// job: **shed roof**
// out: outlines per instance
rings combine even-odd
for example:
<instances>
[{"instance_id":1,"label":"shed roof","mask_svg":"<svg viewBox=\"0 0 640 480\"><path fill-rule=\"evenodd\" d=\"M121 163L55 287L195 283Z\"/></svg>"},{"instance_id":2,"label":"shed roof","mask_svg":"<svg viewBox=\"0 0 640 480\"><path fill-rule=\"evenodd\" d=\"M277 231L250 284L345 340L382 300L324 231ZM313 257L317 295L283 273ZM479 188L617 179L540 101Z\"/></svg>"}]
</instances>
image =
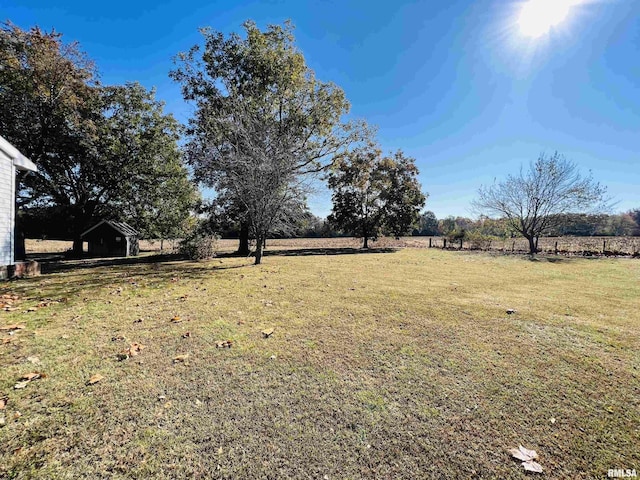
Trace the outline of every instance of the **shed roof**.
<instances>
[{"instance_id":1,"label":"shed roof","mask_svg":"<svg viewBox=\"0 0 640 480\"><path fill-rule=\"evenodd\" d=\"M0 150L6 154L12 161L14 166L19 170L33 171L33 172L37 171L37 166L30 160L21 153L12 145L5 139L0 135Z\"/></svg>"},{"instance_id":2,"label":"shed roof","mask_svg":"<svg viewBox=\"0 0 640 480\"><path fill-rule=\"evenodd\" d=\"M109 220L103 220L98 223L81 234L81 237L84 237L92 231L101 225L106 224L123 235L128 237L131 236L137 236L139 233L129 225L127 223Z\"/></svg>"}]
</instances>

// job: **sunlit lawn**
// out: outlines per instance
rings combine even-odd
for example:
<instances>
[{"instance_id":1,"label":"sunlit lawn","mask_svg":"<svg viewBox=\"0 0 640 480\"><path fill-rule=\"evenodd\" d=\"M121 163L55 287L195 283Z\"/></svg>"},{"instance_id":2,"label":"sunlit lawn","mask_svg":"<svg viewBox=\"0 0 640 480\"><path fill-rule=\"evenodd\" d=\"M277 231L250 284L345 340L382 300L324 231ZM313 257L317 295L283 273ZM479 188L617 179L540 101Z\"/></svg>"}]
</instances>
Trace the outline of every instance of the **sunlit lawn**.
<instances>
[{"instance_id":1,"label":"sunlit lawn","mask_svg":"<svg viewBox=\"0 0 640 480\"><path fill-rule=\"evenodd\" d=\"M507 452L520 444L537 451L546 478L603 478L610 468L640 468L640 261L627 259L543 259L539 260L409 248L385 253L298 255L270 255L256 268L248 258L223 258L201 263L177 261L81 268L1 285L2 292L20 295L16 312L0 312L0 327L18 323L26 328L0 334L0 397L8 397L0 433L0 478L468 478L525 478L524 470ZM134 342L144 346L140 354L121 361L118 356ZM14 390L21 376L30 372L47 374ZM26 312L45 298L61 301ZM85 385L94 373L105 377L93 385ZM216 342L232 340L232 348L216 348ZM268 339L260 332L268 327L275 331Z\"/></svg>"}]
</instances>

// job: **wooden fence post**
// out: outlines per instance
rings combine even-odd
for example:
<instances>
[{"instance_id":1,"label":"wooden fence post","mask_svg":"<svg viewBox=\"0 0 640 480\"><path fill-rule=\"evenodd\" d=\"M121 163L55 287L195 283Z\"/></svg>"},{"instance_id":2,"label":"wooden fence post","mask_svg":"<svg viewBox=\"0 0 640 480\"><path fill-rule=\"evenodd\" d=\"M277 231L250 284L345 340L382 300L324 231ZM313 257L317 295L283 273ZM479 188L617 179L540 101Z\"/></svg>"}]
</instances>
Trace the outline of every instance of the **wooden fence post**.
<instances>
[{"instance_id":1,"label":"wooden fence post","mask_svg":"<svg viewBox=\"0 0 640 480\"><path fill-rule=\"evenodd\" d=\"M555 241L555 245L554 249L556 256L558 253L558 241Z\"/></svg>"},{"instance_id":2,"label":"wooden fence post","mask_svg":"<svg viewBox=\"0 0 640 480\"><path fill-rule=\"evenodd\" d=\"M512 246L512 254L515 250L515 241L513 241Z\"/></svg>"},{"instance_id":3,"label":"wooden fence post","mask_svg":"<svg viewBox=\"0 0 640 480\"><path fill-rule=\"evenodd\" d=\"M429 241L429 248L432 248L432 239L430 236Z\"/></svg>"},{"instance_id":4,"label":"wooden fence post","mask_svg":"<svg viewBox=\"0 0 640 480\"><path fill-rule=\"evenodd\" d=\"M460 245L459 249L462 250L463 246L463 240L461 237L460 241Z\"/></svg>"},{"instance_id":5,"label":"wooden fence post","mask_svg":"<svg viewBox=\"0 0 640 480\"><path fill-rule=\"evenodd\" d=\"M447 245L447 240L445 237L443 245L443 249L446 249Z\"/></svg>"},{"instance_id":6,"label":"wooden fence post","mask_svg":"<svg viewBox=\"0 0 640 480\"><path fill-rule=\"evenodd\" d=\"M604 255L606 251L606 239L603 239L603 243L602 252Z\"/></svg>"}]
</instances>

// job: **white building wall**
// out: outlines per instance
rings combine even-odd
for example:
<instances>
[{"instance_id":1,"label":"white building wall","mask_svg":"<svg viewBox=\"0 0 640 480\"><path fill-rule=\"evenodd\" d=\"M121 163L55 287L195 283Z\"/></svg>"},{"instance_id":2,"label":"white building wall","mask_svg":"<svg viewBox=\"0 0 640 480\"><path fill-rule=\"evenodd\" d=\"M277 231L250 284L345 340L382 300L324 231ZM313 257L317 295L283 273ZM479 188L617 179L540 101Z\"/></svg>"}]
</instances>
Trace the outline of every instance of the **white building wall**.
<instances>
[{"instance_id":1,"label":"white building wall","mask_svg":"<svg viewBox=\"0 0 640 480\"><path fill-rule=\"evenodd\" d=\"M10 265L14 263L14 220L15 198L15 169L13 165L13 159L10 158L0 149L0 265Z\"/></svg>"}]
</instances>

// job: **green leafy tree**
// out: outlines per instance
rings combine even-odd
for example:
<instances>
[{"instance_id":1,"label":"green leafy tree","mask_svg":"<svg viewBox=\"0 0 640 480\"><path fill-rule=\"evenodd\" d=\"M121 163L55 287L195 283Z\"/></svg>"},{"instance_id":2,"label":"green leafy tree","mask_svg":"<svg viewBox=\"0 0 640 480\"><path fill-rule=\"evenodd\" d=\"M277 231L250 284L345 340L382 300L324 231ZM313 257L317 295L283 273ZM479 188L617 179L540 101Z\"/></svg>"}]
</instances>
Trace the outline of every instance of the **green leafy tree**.
<instances>
[{"instance_id":1,"label":"green leafy tree","mask_svg":"<svg viewBox=\"0 0 640 480\"><path fill-rule=\"evenodd\" d=\"M4 24L0 30L0 54L3 66L0 70L0 129L5 137L38 165L38 173L25 178L19 193L25 206L56 206L68 223L76 254L82 253L81 233L100 217L134 216L126 219L149 232L160 222L175 196L192 197L194 190L187 180L187 173L181 162L178 146L179 126L172 116L163 113L163 104L155 99L155 94L136 83L106 87L98 84L94 67L75 43L65 45L59 33L41 31L37 26L26 32L12 24Z\"/></svg>"},{"instance_id":2,"label":"green leafy tree","mask_svg":"<svg viewBox=\"0 0 640 480\"><path fill-rule=\"evenodd\" d=\"M420 209L425 205L426 197L421 191L421 186L417 177L419 173L413 158L406 157L402 151L397 151L393 156L385 158L382 163L382 167L388 186L384 192L383 200L385 207L384 218L385 216L384 227L385 233L393 235L396 239L411 232L418 220Z\"/></svg>"},{"instance_id":3,"label":"green leafy tree","mask_svg":"<svg viewBox=\"0 0 640 480\"><path fill-rule=\"evenodd\" d=\"M438 234L438 220L434 212L430 211L426 211L421 214L418 220L418 224L416 230L416 234L418 235L433 236Z\"/></svg>"},{"instance_id":4,"label":"green leafy tree","mask_svg":"<svg viewBox=\"0 0 640 480\"><path fill-rule=\"evenodd\" d=\"M328 176L329 188L333 190L332 198L333 207L328 219L333 226L344 231L363 238L363 248L368 248L369 239L376 239L385 229L394 233L407 232L417 219L420 208L424 205L425 197L420 191L420 186L416 178L418 172L413 160L399 152L393 157L383 157L380 148L371 142L354 150L339 160Z\"/></svg>"},{"instance_id":5,"label":"green leafy tree","mask_svg":"<svg viewBox=\"0 0 640 480\"><path fill-rule=\"evenodd\" d=\"M439 235L444 236L448 236L456 230L456 221L453 216L449 216L440 220L438 224L438 229Z\"/></svg>"},{"instance_id":6,"label":"green leafy tree","mask_svg":"<svg viewBox=\"0 0 640 480\"><path fill-rule=\"evenodd\" d=\"M474 205L477 210L491 216L504 217L510 227L528 240L531 254L537 253L538 237L557 225L561 213L573 213L604 206L606 189L590 177L583 177L579 172L576 165L557 153L550 156L541 155L526 172L521 169L518 175L509 175L504 181L481 187Z\"/></svg>"},{"instance_id":7,"label":"green leafy tree","mask_svg":"<svg viewBox=\"0 0 640 480\"><path fill-rule=\"evenodd\" d=\"M195 113L188 126L187 156L199 182L216 190L217 194L231 199L243 216L242 222L256 241L256 264L261 262L263 241L291 200L299 196L304 184L302 178L325 170L359 134L357 126L343 123L341 117L348 112L349 106L342 90L333 84L319 81L305 63L304 56L295 46L292 26L288 22L284 26L272 25L262 32L253 22L246 22L244 39L235 33L227 37L210 29L203 29L204 47L196 46L176 58L178 66L170 75L181 84L184 99L195 103Z\"/></svg>"}]
</instances>

